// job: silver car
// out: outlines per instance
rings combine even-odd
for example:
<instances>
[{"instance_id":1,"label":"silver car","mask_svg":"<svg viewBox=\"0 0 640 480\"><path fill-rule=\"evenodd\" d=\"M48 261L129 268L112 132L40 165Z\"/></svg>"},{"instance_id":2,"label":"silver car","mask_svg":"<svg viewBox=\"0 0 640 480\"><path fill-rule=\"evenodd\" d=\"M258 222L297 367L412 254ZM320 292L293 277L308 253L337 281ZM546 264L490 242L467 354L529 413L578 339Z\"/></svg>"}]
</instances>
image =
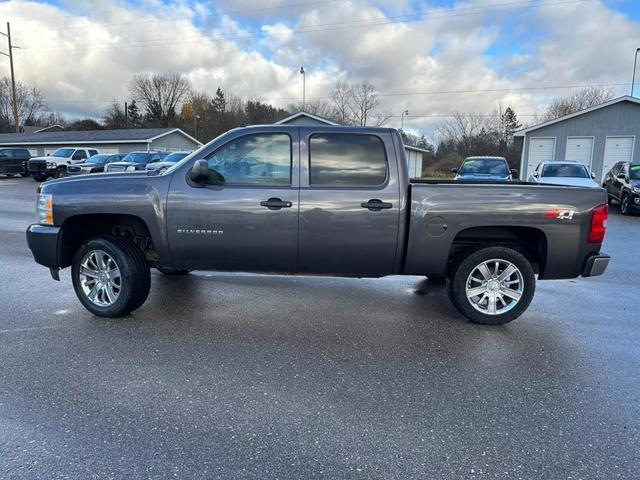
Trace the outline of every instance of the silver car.
<instances>
[{"instance_id":1,"label":"silver car","mask_svg":"<svg viewBox=\"0 0 640 480\"><path fill-rule=\"evenodd\" d=\"M545 162L541 162L529 178L529 182L559 185L576 186L590 187L597 188L599 186L595 180L595 174L591 172L581 163L574 161L549 161Z\"/></svg>"}]
</instances>

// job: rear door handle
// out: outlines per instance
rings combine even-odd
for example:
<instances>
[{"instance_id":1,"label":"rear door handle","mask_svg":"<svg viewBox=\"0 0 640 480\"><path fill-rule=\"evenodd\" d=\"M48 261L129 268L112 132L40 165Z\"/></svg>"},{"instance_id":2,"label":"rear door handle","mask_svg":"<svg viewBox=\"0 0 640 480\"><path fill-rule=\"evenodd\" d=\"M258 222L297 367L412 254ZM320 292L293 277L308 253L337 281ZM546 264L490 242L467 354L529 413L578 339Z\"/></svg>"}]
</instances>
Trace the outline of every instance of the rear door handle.
<instances>
[{"instance_id":1,"label":"rear door handle","mask_svg":"<svg viewBox=\"0 0 640 480\"><path fill-rule=\"evenodd\" d=\"M268 200L259 202L261 206L266 207L270 210L279 210L283 208L288 208L292 207L292 203L288 201L283 201L279 198L269 198Z\"/></svg>"},{"instance_id":2,"label":"rear door handle","mask_svg":"<svg viewBox=\"0 0 640 480\"><path fill-rule=\"evenodd\" d=\"M361 207L368 209L371 211L380 211L383 209L389 209L393 207L392 203L384 202L378 199L372 199L367 202L361 203Z\"/></svg>"}]
</instances>

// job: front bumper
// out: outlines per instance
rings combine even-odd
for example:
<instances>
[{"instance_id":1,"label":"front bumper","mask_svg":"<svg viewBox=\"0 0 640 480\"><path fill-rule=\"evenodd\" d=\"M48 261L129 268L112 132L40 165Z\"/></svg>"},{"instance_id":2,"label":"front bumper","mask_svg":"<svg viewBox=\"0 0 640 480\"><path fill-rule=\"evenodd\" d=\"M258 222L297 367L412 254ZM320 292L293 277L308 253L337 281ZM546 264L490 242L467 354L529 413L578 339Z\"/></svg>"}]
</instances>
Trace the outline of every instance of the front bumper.
<instances>
[{"instance_id":1,"label":"front bumper","mask_svg":"<svg viewBox=\"0 0 640 480\"><path fill-rule=\"evenodd\" d=\"M32 224L28 228L26 232L27 242L36 262L48 268L59 268L60 258L61 244L60 240L61 236L61 227Z\"/></svg>"},{"instance_id":2,"label":"front bumper","mask_svg":"<svg viewBox=\"0 0 640 480\"><path fill-rule=\"evenodd\" d=\"M589 256L586 261L582 273L582 277L589 277L602 275L605 271L609 263L610 257L609 255L603 254Z\"/></svg>"}]
</instances>

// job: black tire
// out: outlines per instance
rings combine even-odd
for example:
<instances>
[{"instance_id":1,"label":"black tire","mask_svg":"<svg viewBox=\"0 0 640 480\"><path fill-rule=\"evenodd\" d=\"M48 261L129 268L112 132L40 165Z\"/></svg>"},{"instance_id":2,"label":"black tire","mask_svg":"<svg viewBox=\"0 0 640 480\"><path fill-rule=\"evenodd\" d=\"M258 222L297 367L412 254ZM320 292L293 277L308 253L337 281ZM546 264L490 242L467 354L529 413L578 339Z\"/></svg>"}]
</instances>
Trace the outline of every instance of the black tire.
<instances>
[{"instance_id":1,"label":"black tire","mask_svg":"<svg viewBox=\"0 0 640 480\"><path fill-rule=\"evenodd\" d=\"M620 204L620 211L622 215L629 215L630 213L630 197L626 192L622 197Z\"/></svg>"},{"instance_id":2,"label":"black tire","mask_svg":"<svg viewBox=\"0 0 640 480\"><path fill-rule=\"evenodd\" d=\"M29 176L29 174L27 173L21 173L20 176L24 178Z\"/></svg>"},{"instance_id":3,"label":"black tire","mask_svg":"<svg viewBox=\"0 0 640 480\"><path fill-rule=\"evenodd\" d=\"M53 178L56 179L66 177L67 175L66 167L62 166L57 168L56 167L55 173L54 171Z\"/></svg>"},{"instance_id":4,"label":"black tire","mask_svg":"<svg viewBox=\"0 0 640 480\"><path fill-rule=\"evenodd\" d=\"M190 270L182 269L176 269L161 267L157 267L157 270L165 275L174 276L186 275L190 273Z\"/></svg>"},{"instance_id":5,"label":"black tire","mask_svg":"<svg viewBox=\"0 0 640 480\"><path fill-rule=\"evenodd\" d=\"M74 289L80 301L87 310L96 315L104 317L117 317L125 315L137 309L144 303L148 296L150 288L150 276L149 267L140 249L131 241L122 237L97 237L85 241L75 253L72 264L72 278ZM93 250L99 250L105 252L113 259L120 271L121 279L120 290L116 300L110 306L99 306L92 302L85 293L81 284L80 271L82 259Z\"/></svg>"},{"instance_id":6,"label":"black tire","mask_svg":"<svg viewBox=\"0 0 640 480\"><path fill-rule=\"evenodd\" d=\"M450 299L456 308L473 323L489 325L501 325L512 321L520 316L528 307L533 297L535 290L535 276L530 262L519 252L510 248L502 247L488 247L473 252L459 260L452 270L452 274L447 283L447 292ZM469 277L476 267L489 260L499 260L509 262L519 270L522 278L522 292L519 299L507 312L491 314L481 312L472 305L472 301L467 298L466 288Z\"/></svg>"},{"instance_id":7,"label":"black tire","mask_svg":"<svg viewBox=\"0 0 640 480\"><path fill-rule=\"evenodd\" d=\"M46 177L34 175L33 177L32 177L34 181L39 182L45 181Z\"/></svg>"},{"instance_id":8,"label":"black tire","mask_svg":"<svg viewBox=\"0 0 640 480\"><path fill-rule=\"evenodd\" d=\"M9 178L15 177L14 176L14 174L10 173L9 173L5 175Z\"/></svg>"}]
</instances>

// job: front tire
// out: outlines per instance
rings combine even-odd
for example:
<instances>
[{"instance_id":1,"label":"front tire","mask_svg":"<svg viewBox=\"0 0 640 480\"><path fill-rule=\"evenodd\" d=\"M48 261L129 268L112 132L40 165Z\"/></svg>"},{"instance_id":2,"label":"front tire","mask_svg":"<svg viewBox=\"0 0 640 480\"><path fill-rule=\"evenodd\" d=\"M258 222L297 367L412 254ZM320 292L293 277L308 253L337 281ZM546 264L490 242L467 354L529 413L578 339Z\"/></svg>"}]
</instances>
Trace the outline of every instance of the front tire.
<instances>
[{"instance_id":1,"label":"front tire","mask_svg":"<svg viewBox=\"0 0 640 480\"><path fill-rule=\"evenodd\" d=\"M55 179L62 178L67 176L67 172L65 167L57 167L53 175L54 180Z\"/></svg>"},{"instance_id":2,"label":"front tire","mask_svg":"<svg viewBox=\"0 0 640 480\"><path fill-rule=\"evenodd\" d=\"M476 251L463 258L454 268L447 287L449 297L458 310L473 323L492 325L503 325L517 318L528 308L535 291L535 276L530 262L518 251L504 247L488 247Z\"/></svg>"},{"instance_id":3,"label":"front tire","mask_svg":"<svg viewBox=\"0 0 640 480\"><path fill-rule=\"evenodd\" d=\"M88 240L82 244L75 254L72 263L72 278L74 289L80 301L87 310L96 315L104 317L117 317L125 315L141 306L147 298L150 288L150 276L148 264L139 248L131 241L121 237L97 237Z\"/></svg>"},{"instance_id":4,"label":"front tire","mask_svg":"<svg viewBox=\"0 0 640 480\"><path fill-rule=\"evenodd\" d=\"M622 215L629 215L630 213L630 199L629 195L625 193L622 198L621 202L620 203L620 211Z\"/></svg>"}]
</instances>

